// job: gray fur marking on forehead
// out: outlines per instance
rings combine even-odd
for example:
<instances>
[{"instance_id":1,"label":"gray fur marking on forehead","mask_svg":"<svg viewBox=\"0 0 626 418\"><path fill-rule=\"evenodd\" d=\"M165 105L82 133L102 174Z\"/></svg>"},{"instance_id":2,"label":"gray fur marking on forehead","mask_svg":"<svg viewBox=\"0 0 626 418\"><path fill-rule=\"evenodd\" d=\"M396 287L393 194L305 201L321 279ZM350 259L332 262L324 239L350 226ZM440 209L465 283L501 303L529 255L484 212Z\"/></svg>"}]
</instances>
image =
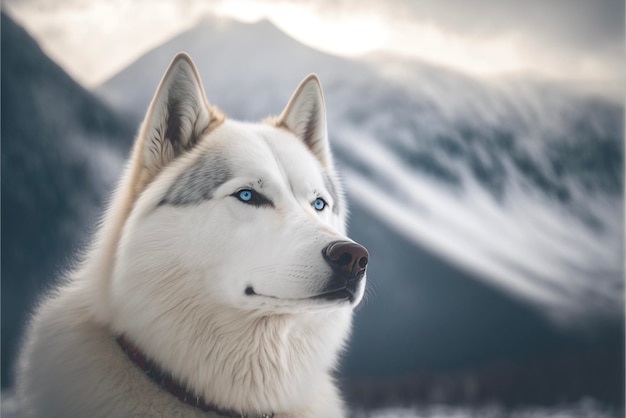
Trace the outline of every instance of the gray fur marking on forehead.
<instances>
[{"instance_id":1,"label":"gray fur marking on forehead","mask_svg":"<svg viewBox=\"0 0 626 418\"><path fill-rule=\"evenodd\" d=\"M191 167L178 177L168 190L165 196L158 205L171 205L175 206L196 204L211 199L215 190L233 177L232 172L225 158L218 154L207 153L199 158Z\"/></svg>"}]
</instances>

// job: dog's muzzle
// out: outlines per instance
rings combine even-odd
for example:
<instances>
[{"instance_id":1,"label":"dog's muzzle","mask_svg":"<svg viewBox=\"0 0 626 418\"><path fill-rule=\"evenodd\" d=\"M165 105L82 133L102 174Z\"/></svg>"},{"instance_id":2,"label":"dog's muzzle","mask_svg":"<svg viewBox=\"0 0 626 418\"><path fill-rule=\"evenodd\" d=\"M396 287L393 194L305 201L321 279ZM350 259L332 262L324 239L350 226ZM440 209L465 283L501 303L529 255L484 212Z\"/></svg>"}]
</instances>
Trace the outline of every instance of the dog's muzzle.
<instances>
[{"instance_id":1,"label":"dog's muzzle","mask_svg":"<svg viewBox=\"0 0 626 418\"><path fill-rule=\"evenodd\" d=\"M332 269L333 274L331 279L317 298L321 298L329 300L347 299L352 301L357 291L359 283L363 279L369 259L369 254L366 248L356 243L349 241L336 241L331 243L322 250L323 257Z\"/></svg>"}]
</instances>

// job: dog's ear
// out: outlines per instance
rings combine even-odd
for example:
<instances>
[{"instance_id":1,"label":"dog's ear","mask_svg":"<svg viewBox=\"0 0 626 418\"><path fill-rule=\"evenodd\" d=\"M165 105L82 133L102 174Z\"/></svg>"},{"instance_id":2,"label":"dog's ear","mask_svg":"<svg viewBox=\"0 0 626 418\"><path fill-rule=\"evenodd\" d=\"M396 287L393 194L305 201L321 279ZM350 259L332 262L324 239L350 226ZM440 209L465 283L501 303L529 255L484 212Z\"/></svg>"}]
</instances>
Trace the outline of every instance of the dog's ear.
<instances>
[{"instance_id":1,"label":"dog's ear","mask_svg":"<svg viewBox=\"0 0 626 418\"><path fill-rule=\"evenodd\" d=\"M218 112L211 108L207 102L201 80L194 64L189 56L184 53L179 53L174 58L162 79L148 110L137 144L135 159L140 159L143 184L135 186L143 187L148 182L161 170L177 157L194 147L201 136L219 117Z\"/></svg>"},{"instance_id":2,"label":"dog's ear","mask_svg":"<svg viewBox=\"0 0 626 418\"><path fill-rule=\"evenodd\" d=\"M284 127L288 129L304 142L325 168L331 168L331 158L327 135L326 114L323 94L320 81L315 74L309 74L300 84L292 96L289 102L278 119L278 126Z\"/></svg>"}]
</instances>

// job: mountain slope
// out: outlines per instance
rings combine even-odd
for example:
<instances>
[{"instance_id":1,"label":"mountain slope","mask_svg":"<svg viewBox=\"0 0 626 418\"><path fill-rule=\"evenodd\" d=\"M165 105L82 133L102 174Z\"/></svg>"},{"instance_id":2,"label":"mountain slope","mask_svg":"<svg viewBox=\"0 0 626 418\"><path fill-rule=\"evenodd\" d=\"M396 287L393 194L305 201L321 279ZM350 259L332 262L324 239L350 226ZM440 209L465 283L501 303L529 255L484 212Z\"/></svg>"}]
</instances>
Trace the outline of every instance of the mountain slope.
<instances>
[{"instance_id":1,"label":"mountain slope","mask_svg":"<svg viewBox=\"0 0 626 418\"><path fill-rule=\"evenodd\" d=\"M539 310L533 309L519 299L502 292L460 267L450 263L427 247L417 245L402 235L393 233L379 215L358 204L351 205L350 236L368 247L371 262L368 266L369 289L366 303L357 314L349 350L342 362L341 378L344 392L351 403L372 409L417 404L538 405L577 401L590 398L618 407L623 407L624 395L623 322L618 319L597 322L584 330L555 327Z\"/></svg>"},{"instance_id":2,"label":"mountain slope","mask_svg":"<svg viewBox=\"0 0 626 418\"><path fill-rule=\"evenodd\" d=\"M102 204L102 199L121 169L122 156L129 148L135 128L120 118L75 82L44 54L32 38L3 13L1 19L2 89L1 93L2 121L1 129L2 147L2 387L12 382L11 366L18 340L28 311L38 293L50 284L60 272L74 259L73 252L85 238L89 221L93 221Z\"/></svg>"}]
</instances>

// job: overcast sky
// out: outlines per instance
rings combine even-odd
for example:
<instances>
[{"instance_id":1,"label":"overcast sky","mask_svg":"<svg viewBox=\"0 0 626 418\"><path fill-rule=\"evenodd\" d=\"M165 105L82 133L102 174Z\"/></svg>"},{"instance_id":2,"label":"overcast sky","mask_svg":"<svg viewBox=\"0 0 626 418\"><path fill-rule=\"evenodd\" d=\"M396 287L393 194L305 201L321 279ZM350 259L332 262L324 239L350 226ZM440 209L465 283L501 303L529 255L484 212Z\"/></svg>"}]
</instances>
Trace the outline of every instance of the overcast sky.
<instances>
[{"instance_id":1,"label":"overcast sky","mask_svg":"<svg viewBox=\"0 0 626 418\"><path fill-rule=\"evenodd\" d=\"M622 96L624 84L624 0L315 0L296 1L260 0L4 0L3 7L40 42L45 51L87 87L99 84L151 48L194 25L207 12L251 22L266 17L289 34L304 43L329 52L344 55L357 55L377 49L417 58L482 77L523 73L552 79L597 85L599 90Z\"/></svg>"}]
</instances>

